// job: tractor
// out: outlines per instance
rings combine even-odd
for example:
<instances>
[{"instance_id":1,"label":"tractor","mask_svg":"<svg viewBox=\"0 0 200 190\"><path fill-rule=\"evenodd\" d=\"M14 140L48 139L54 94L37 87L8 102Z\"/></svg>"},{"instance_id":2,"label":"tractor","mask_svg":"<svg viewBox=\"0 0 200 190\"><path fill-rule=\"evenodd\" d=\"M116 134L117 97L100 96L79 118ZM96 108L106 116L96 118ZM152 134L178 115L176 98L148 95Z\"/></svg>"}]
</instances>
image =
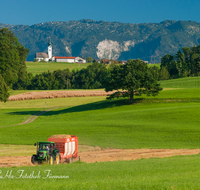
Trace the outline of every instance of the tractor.
<instances>
[{"instance_id":1,"label":"tractor","mask_svg":"<svg viewBox=\"0 0 200 190\"><path fill-rule=\"evenodd\" d=\"M53 142L38 142L33 145L36 146L37 146L37 152L35 156L34 154L31 158L31 162L35 165L36 163L40 164L44 162L49 163L51 165L53 165L54 161L57 164L61 163L60 162L60 157L59 150L57 148L56 144Z\"/></svg>"}]
</instances>

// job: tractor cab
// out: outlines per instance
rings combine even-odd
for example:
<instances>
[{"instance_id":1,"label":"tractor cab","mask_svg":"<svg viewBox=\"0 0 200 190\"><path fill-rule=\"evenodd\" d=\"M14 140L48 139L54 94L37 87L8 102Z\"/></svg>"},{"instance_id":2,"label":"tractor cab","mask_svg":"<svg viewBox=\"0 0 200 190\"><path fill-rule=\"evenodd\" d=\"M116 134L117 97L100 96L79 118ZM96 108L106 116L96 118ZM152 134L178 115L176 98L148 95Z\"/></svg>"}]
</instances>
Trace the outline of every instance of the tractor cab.
<instances>
[{"instance_id":1,"label":"tractor cab","mask_svg":"<svg viewBox=\"0 0 200 190\"><path fill-rule=\"evenodd\" d=\"M55 144L52 142L39 142L38 145L38 151L42 153L43 152L47 152L48 150L51 154L55 149L56 151Z\"/></svg>"},{"instance_id":2,"label":"tractor cab","mask_svg":"<svg viewBox=\"0 0 200 190\"><path fill-rule=\"evenodd\" d=\"M36 162L40 163L38 162L43 163L41 162L45 161L51 164L52 166L53 164L53 162L56 161L56 164L59 164L60 161L59 150L58 151L54 142L38 142L33 145L37 146L37 150L36 155L33 155L31 159L31 161L34 165Z\"/></svg>"}]
</instances>

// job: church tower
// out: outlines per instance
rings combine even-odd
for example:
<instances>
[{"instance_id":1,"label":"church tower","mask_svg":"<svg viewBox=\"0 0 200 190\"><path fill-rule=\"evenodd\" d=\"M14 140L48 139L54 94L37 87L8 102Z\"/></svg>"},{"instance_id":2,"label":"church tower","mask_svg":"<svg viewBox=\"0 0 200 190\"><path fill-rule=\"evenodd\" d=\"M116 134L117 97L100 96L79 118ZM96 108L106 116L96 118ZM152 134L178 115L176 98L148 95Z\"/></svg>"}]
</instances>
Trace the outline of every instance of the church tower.
<instances>
[{"instance_id":1,"label":"church tower","mask_svg":"<svg viewBox=\"0 0 200 190\"><path fill-rule=\"evenodd\" d=\"M49 59L52 59L52 51L51 38L49 38L48 49L48 53Z\"/></svg>"}]
</instances>

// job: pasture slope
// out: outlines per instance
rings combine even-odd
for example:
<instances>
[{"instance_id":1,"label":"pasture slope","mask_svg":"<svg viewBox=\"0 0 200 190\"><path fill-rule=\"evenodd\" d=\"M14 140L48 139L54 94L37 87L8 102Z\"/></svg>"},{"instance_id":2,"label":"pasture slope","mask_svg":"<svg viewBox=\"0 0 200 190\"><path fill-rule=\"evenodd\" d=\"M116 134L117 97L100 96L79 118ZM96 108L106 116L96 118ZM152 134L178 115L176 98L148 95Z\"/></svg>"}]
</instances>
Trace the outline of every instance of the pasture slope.
<instances>
[{"instance_id":1,"label":"pasture slope","mask_svg":"<svg viewBox=\"0 0 200 190\"><path fill-rule=\"evenodd\" d=\"M109 101L105 100L105 97L82 97L36 100L14 101L10 101L5 104L0 102L1 109L0 112L0 144L31 145L37 141L44 140L53 134L63 134L61 133L76 134L79 138L79 144L99 147L99 150L94 150L89 152L85 151L79 154L85 154L87 160L94 155L96 161L100 161L103 152L110 156L110 161L121 160L114 162L90 163L76 162L72 164L63 164L56 166L46 166L7 168L1 168L0 179L0 189L36 189L55 189L55 184L57 189L168 189L197 189L200 187L199 176L200 178L199 154L190 156L178 156L167 158L151 158L159 155L158 150L168 149L168 156L171 156L170 151L174 151L178 154L179 148L187 152L190 148L199 152L200 131L199 127L200 97L199 99L200 89L198 83L193 81L195 78L188 78L184 81L189 85L182 88L182 80L180 83L176 80L176 89L171 89L175 80L167 81L162 81L162 85L166 88L171 88L163 91L156 97L147 97L143 96L137 99L136 104L132 105L127 105L127 101L124 99ZM122 161L130 154L134 154L133 150L127 149L139 149L147 152L151 149L149 156L138 156L138 158L150 158L132 161ZM22 123L38 111L56 107L60 108L44 113L31 123L7 127L4 126ZM108 151L108 147L112 152L115 149L123 149L121 154L116 153L114 158ZM69 176L63 179L62 176ZM24 172L20 176L20 171ZM155 148L157 152L153 153ZM198 81L198 77L194 80ZM12 174L8 173L12 170ZM49 176L46 175L50 172Z\"/></svg>"}]
</instances>

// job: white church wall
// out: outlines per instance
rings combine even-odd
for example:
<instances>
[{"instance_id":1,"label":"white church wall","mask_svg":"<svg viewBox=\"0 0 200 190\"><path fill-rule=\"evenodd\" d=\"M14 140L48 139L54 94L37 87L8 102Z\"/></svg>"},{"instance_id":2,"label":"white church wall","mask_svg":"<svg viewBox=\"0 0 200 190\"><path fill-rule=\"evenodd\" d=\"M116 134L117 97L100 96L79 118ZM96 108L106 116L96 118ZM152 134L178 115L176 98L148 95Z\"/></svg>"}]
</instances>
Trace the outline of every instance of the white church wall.
<instances>
[{"instance_id":1,"label":"white church wall","mask_svg":"<svg viewBox=\"0 0 200 190\"><path fill-rule=\"evenodd\" d=\"M50 45L48 48L48 54L50 60L52 57L52 47Z\"/></svg>"}]
</instances>

